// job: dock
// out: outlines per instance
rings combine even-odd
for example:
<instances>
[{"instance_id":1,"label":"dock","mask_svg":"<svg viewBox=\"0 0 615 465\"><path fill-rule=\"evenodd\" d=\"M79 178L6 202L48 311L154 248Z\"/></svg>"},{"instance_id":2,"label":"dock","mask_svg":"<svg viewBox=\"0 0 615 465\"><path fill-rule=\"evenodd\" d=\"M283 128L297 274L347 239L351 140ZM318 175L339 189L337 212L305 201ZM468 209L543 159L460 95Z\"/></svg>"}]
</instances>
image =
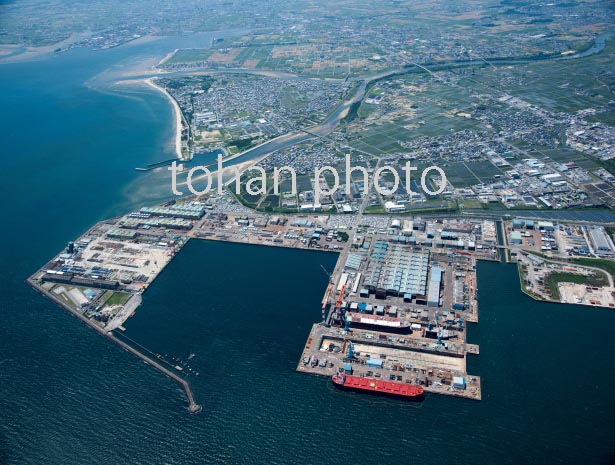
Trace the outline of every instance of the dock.
<instances>
[{"instance_id":1,"label":"dock","mask_svg":"<svg viewBox=\"0 0 615 465\"><path fill-rule=\"evenodd\" d=\"M323 320L312 327L296 368L298 372L330 377L342 372L356 376L422 386L425 392L455 396L475 400L481 400L481 377L467 373L466 363L468 355L479 355L479 345L467 342L467 324L478 323L478 302L476 296L476 263L478 259L496 260L496 247L490 247L488 254L449 247L433 247L433 232L426 232L422 241L411 225L406 225L407 234L397 235L374 228L355 233L341 253L322 301ZM489 242L495 246L495 225L491 225ZM401 229L401 221L395 224Z\"/></svg>"},{"instance_id":2,"label":"dock","mask_svg":"<svg viewBox=\"0 0 615 465\"><path fill-rule=\"evenodd\" d=\"M494 222L470 219L405 220L401 222L388 216L378 217L325 215L320 213L288 215L259 213L240 206L227 194L214 194L204 198L188 197L99 222L68 245L27 280L30 285L94 330L180 385L185 393L191 414L201 410L188 381L172 366L125 335L125 321L138 311L142 295L171 260L189 240L206 240L332 252L340 255L321 300L321 321L313 324L297 367L298 372L327 376L349 370L360 376L420 385L428 392L481 400L480 377L466 373L466 358L479 355L479 347L467 341L467 325L478 322L476 260L497 260L496 227Z\"/></svg>"}]
</instances>

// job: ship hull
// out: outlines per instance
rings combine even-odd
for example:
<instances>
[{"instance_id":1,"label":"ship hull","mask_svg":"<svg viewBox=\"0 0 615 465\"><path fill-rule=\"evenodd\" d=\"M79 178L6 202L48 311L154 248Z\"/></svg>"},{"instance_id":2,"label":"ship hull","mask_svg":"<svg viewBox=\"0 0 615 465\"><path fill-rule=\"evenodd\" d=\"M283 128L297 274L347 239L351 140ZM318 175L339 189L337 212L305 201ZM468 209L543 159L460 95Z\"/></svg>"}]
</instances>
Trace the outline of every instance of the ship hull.
<instances>
[{"instance_id":1,"label":"ship hull","mask_svg":"<svg viewBox=\"0 0 615 465\"><path fill-rule=\"evenodd\" d=\"M424 400L424 393L422 389L416 386L412 386L410 387L420 389L420 392L404 394L381 389L365 388L353 385L343 384L338 381L333 376L332 381L335 387L343 391L360 393L403 400L413 402L420 402ZM388 383L385 381L380 381L380 383ZM374 384L378 382L374 380Z\"/></svg>"},{"instance_id":2,"label":"ship hull","mask_svg":"<svg viewBox=\"0 0 615 465\"><path fill-rule=\"evenodd\" d=\"M408 334L412 332L410 324L406 321L396 318L381 316L377 316L366 314L347 312L346 319L352 328L360 328L390 332L395 333Z\"/></svg>"},{"instance_id":3,"label":"ship hull","mask_svg":"<svg viewBox=\"0 0 615 465\"><path fill-rule=\"evenodd\" d=\"M364 329L374 331L385 331L390 333L399 334L403 334L407 335L412 333L410 326L394 327L381 326L377 324L371 323L364 323L352 321L350 323L351 328L358 329Z\"/></svg>"}]
</instances>

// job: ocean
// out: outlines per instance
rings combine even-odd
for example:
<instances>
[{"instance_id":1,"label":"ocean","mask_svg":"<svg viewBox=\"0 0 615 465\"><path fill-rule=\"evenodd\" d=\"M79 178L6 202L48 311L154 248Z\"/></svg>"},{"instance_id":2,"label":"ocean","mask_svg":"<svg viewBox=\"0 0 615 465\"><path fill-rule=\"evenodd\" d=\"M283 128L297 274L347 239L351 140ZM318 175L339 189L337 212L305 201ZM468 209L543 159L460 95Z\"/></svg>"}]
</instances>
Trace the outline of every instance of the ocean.
<instances>
[{"instance_id":1,"label":"ocean","mask_svg":"<svg viewBox=\"0 0 615 465\"><path fill-rule=\"evenodd\" d=\"M123 463L276 464L501 463L614 463L615 446L610 429L615 408L613 359L615 355L615 311L535 302L520 292L516 267L497 263L478 264L480 322L469 327L469 341L480 344L480 356L469 356L468 372L482 376L482 402L432 395L419 405L334 390L327 379L294 372L312 323L320 320L320 302L328 279L321 266L331 270L337 258L334 254L192 240L143 295L143 304L126 324L127 336L152 351L183 362L200 375L186 374L203 409L197 416L187 413L185 398L178 385L103 338L28 287L25 278L96 221L170 197L169 184L159 172L141 173L133 168L173 158L173 110L163 96L146 87L110 85L118 73L166 53L189 39L175 38L96 52L81 50L38 61L0 66L0 118L4 134L0 178L4 222L0 230L2 291L0 297L0 462L4 464L112 464Z\"/></svg>"}]
</instances>

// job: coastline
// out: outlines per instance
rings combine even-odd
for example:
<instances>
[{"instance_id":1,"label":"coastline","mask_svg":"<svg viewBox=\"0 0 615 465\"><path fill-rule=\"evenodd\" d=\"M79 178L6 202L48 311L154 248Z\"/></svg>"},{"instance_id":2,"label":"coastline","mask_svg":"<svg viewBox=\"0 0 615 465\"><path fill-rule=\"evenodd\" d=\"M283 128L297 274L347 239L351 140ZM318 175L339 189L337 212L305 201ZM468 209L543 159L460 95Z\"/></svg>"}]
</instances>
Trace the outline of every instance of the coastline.
<instances>
[{"instance_id":1,"label":"coastline","mask_svg":"<svg viewBox=\"0 0 615 465\"><path fill-rule=\"evenodd\" d=\"M176 127L175 132L175 150L176 154L179 159L184 159L182 151L181 136L182 132L183 120L183 115L179 106L177 102L166 89L156 84L154 81L155 78L148 78L143 80L144 83L150 87L164 94L172 104L174 110Z\"/></svg>"}]
</instances>

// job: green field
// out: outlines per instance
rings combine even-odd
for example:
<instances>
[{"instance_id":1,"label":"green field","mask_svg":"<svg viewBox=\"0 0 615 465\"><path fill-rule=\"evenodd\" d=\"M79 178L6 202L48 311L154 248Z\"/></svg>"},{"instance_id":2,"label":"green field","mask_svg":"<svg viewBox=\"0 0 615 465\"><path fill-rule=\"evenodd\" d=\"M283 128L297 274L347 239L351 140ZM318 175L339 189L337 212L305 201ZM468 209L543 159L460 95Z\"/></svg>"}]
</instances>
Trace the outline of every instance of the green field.
<instances>
[{"instance_id":1,"label":"green field","mask_svg":"<svg viewBox=\"0 0 615 465\"><path fill-rule=\"evenodd\" d=\"M608 285L607 277L602 273L598 274L594 274L586 276L577 274L555 272L549 274L546 279L546 285L550 292L552 299L556 300L560 300L560 296L558 286L559 283L572 283L585 285L595 287L599 287Z\"/></svg>"},{"instance_id":2,"label":"green field","mask_svg":"<svg viewBox=\"0 0 615 465\"><path fill-rule=\"evenodd\" d=\"M579 110L604 106L614 98L615 68L611 65L615 59L615 38L610 38L603 53L580 59L556 61L538 62L510 67L483 68L481 72L475 74L465 83L477 90L481 88L498 89L551 111L574 113ZM615 115L611 111L590 117L592 121L600 121L610 124L615 124ZM505 88L501 89L501 84L503 80L507 83Z\"/></svg>"},{"instance_id":3,"label":"green field","mask_svg":"<svg viewBox=\"0 0 615 465\"><path fill-rule=\"evenodd\" d=\"M615 261L606 259L588 258L574 258L570 260L571 262L579 265L586 266L603 269L610 274L615 277Z\"/></svg>"},{"instance_id":4,"label":"green field","mask_svg":"<svg viewBox=\"0 0 615 465\"><path fill-rule=\"evenodd\" d=\"M109 298L105 302L104 306L109 306L124 305L129 300L132 295L127 293L121 292L113 292Z\"/></svg>"},{"instance_id":5,"label":"green field","mask_svg":"<svg viewBox=\"0 0 615 465\"><path fill-rule=\"evenodd\" d=\"M212 53L212 49L183 49L178 51L167 60L165 64L190 63L194 63L204 61L210 57Z\"/></svg>"}]
</instances>

